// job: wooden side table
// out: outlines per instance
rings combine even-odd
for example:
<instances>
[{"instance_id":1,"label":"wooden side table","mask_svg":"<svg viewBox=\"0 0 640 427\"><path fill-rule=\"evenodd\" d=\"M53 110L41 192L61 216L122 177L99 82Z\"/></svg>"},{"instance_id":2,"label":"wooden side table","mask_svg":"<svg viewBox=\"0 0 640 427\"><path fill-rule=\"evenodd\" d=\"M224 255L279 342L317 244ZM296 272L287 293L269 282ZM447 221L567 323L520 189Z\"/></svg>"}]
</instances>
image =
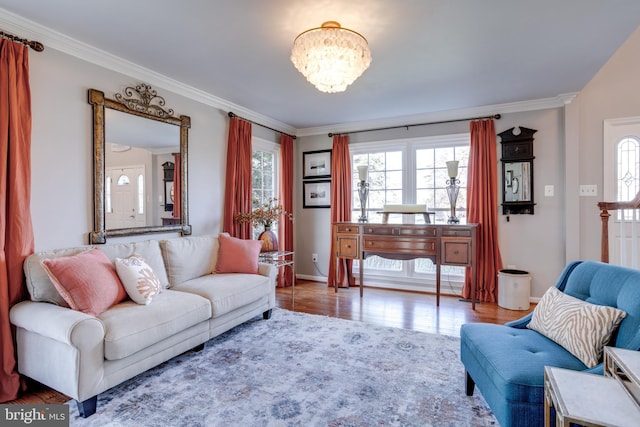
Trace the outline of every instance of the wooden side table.
<instances>
[{"instance_id":1,"label":"wooden side table","mask_svg":"<svg viewBox=\"0 0 640 427\"><path fill-rule=\"evenodd\" d=\"M623 426L635 427L640 425L640 408L636 402L630 398L624 387L615 379L609 377L560 368L546 366L544 371L545 409L545 427L550 427L551 406L556 409L556 426L564 426L569 427L572 422L585 426Z\"/></svg>"}]
</instances>

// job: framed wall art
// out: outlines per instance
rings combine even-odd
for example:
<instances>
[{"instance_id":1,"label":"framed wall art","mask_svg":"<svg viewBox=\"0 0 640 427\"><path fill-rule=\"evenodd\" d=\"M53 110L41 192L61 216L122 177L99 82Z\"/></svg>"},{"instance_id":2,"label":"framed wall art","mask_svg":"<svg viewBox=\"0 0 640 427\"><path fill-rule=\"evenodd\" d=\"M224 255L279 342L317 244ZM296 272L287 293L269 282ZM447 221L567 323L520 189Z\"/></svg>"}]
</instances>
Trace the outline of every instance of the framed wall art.
<instances>
[{"instance_id":1,"label":"framed wall art","mask_svg":"<svg viewBox=\"0 0 640 427\"><path fill-rule=\"evenodd\" d=\"M332 150L321 150L317 151L303 152L303 179L326 178L330 178L331 174L331 162Z\"/></svg>"},{"instance_id":2,"label":"framed wall art","mask_svg":"<svg viewBox=\"0 0 640 427\"><path fill-rule=\"evenodd\" d=\"M311 181L303 182L303 208L329 208L331 201L331 180L319 180L317 181Z\"/></svg>"}]
</instances>

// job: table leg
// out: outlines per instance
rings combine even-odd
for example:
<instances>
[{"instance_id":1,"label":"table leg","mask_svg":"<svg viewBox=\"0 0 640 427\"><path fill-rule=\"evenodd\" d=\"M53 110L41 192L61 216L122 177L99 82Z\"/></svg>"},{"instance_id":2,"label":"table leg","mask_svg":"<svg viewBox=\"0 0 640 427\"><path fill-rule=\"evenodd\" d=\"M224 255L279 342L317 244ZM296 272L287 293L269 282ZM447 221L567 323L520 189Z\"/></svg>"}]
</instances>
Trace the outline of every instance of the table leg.
<instances>
[{"instance_id":1,"label":"table leg","mask_svg":"<svg viewBox=\"0 0 640 427\"><path fill-rule=\"evenodd\" d=\"M360 259L359 262L359 278L360 296L362 299L363 295L363 259Z\"/></svg>"},{"instance_id":2,"label":"table leg","mask_svg":"<svg viewBox=\"0 0 640 427\"><path fill-rule=\"evenodd\" d=\"M441 282L440 284L441 276L441 266L439 261L437 261L436 264L436 303L437 307L439 307L440 297L440 290Z\"/></svg>"}]
</instances>

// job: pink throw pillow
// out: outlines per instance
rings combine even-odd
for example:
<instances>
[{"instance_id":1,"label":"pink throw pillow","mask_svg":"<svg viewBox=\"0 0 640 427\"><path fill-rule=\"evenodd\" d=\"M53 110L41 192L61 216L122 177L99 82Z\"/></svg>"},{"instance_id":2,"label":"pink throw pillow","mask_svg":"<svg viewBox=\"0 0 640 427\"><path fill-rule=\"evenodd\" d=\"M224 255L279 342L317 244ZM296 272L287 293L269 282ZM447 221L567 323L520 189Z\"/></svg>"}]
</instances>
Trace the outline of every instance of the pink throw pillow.
<instances>
[{"instance_id":1,"label":"pink throw pillow","mask_svg":"<svg viewBox=\"0 0 640 427\"><path fill-rule=\"evenodd\" d=\"M58 291L71 308L95 316L99 315L113 305L125 299L127 295L114 267L108 257L100 249L94 248L73 256L48 259L42 261L43 266Z\"/></svg>"},{"instance_id":2,"label":"pink throw pillow","mask_svg":"<svg viewBox=\"0 0 640 427\"><path fill-rule=\"evenodd\" d=\"M215 273L241 273L258 274L258 257L263 243L259 240L245 240L232 237L224 234L219 234L219 240L220 248L219 248L217 264L215 269Z\"/></svg>"}]
</instances>

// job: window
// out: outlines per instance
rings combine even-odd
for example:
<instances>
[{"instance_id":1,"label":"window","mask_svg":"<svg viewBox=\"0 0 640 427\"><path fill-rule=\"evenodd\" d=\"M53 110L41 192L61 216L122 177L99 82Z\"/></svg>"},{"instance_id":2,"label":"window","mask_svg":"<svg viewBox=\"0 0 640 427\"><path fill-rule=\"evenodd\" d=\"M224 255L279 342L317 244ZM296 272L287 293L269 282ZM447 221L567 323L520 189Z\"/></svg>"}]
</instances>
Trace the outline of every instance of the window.
<instances>
[{"instance_id":1,"label":"window","mask_svg":"<svg viewBox=\"0 0 640 427\"><path fill-rule=\"evenodd\" d=\"M617 147L617 201L628 201L633 199L639 191L639 179L640 175L639 171L640 157L640 141L634 137L627 137L618 142Z\"/></svg>"},{"instance_id":2,"label":"window","mask_svg":"<svg viewBox=\"0 0 640 427\"><path fill-rule=\"evenodd\" d=\"M107 176L106 180L105 181L105 209L106 213L112 213L111 192L111 188L112 180L111 176Z\"/></svg>"},{"instance_id":3,"label":"window","mask_svg":"<svg viewBox=\"0 0 640 427\"><path fill-rule=\"evenodd\" d=\"M144 176L143 174L139 174L137 180L137 198L138 210L138 214L144 214L144 201L145 197L144 196Z\"/></svg>"},{"instance_id":4,"label":"window","mask_svg":"<svg viewBox=\"0 0 640 427\"><path fill-rule=\"evenodd\" d=\"M271 198L277 198L278 194L278 176L279 144L256 138L252 140L252 200L258 204L264 203ZM253 229L254 238L257 238L263 230L260 226ZM272 225L272 231L277 234L277 223Z\"/></svg>"},{"instance_id":5,"label":"window","mask_svg":"<svg viewBox=\"0 0 640 427\"><path fill-rule=\"evenodd\" d=\"M450 204L446 189L448 178L446 161L459 160L459 171L460 189L456 205L456 215L462 223L466 223L466 202L467 168L469 156L469 134L461 134L437 137L390 141L382 143L363 143L351 145L353 179L352 198L352 220L356 221L362 211L357 188L358 177L357 166L364 165L369 166L369 194L367 214L371 221L380 221L379 213L385 204L426 204L427 210L435 212L435 222L445 224L450 214ZM435 266L429 259L418 259L411 261L391 260L371 255L364 262L365 273L373 281L383 279L387 287L391 281L396 287L408 289L425 289L435 284ZM459 267L442 266L441 271L443 284L450 283L452 292L458 292L464 279L464 268ZM425 223L422 215L390 215L388 223ZM353 271L357 271L357 263Z\"/></svg>"}]
</instances>

